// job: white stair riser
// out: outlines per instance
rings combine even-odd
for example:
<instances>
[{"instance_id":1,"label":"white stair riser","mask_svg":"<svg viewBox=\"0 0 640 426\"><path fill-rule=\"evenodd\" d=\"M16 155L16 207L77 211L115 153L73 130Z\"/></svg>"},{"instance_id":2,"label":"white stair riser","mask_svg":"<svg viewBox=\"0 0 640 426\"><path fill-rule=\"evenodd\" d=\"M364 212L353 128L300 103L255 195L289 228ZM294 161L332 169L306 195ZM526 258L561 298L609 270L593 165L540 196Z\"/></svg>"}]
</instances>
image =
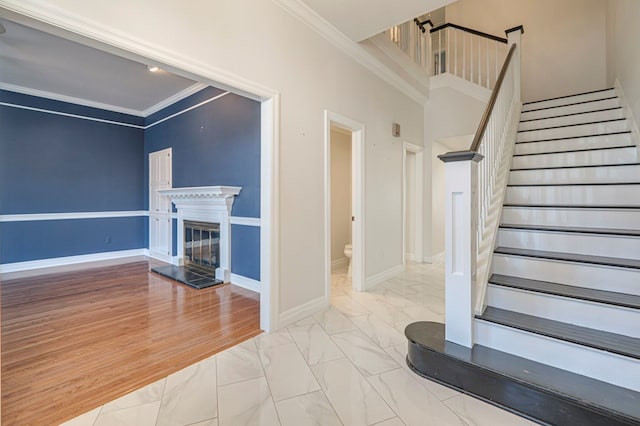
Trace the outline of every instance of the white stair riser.
<instances>
[{"instance_id":1,"label":"white stair riser","mask_svg":"<svg viewBox=\"0 0 640 426\"><path fill-rule=\"evenodd\" d=\"M640 206L640 185L613 185L591 186L548 186L526 187L507 187L505 198L505 203L510 204L559 205L613 205Z\"/></svg>"},{"instance_id":2,"label":"white stair riser","mask_svg":"<svg viewBox=\"0 0 640 426\"><path fill-rule=\"evenodd\" d=\"M528 130L544 128L558 126L575 124L624 118L624 112L622 108L618 108L602 111L590 112L564 116L520 122L518 130Z\"/></svg>"},{"instance_id":3,"label":"white stair riser","mask_svg":"<svg viewBox=\"0 0 640 426\"><path fill-rule=\"evenodd\" d=\"M612 108L621 107L619 99L615 98L613 99L609 99L573 105L563 106L547 109L537 109L543 107L536 107L534 111L522 111L520 118L520 120L528 120L542 118L549 118L569 114ZM533 109L533 105L529 106Z\"/></svg>"},{"instance_id":4,"label":"white stair riser","mask_svg":"<svg viewBox=\"0 0 640 426\"><path fill-rule=\"evenodd\" d=\"M636 325L640 323L640 310L553 295L494 285L489 284L486 301L488 305L497 308L594 329L640 338L640 328Z\"/></svg>"},{"instance_id":5,"label":"white stair riser","mask_svg":"<svg viewBox=\"0 0 640 426\"><path fill-rule=\"evenodd\" d=\"M562 127L521 132L517 133L517 142L533 141L563 138L569 138L579 136L589 136L610 133L628 131L628 124L625 119L620 121L612 121L600 123L575 125L575 126Z\"/></svg>"},{"instance_id":6,"label":"white stair riser","mask_svg":"<svg viewBox=\"0 0 640 426\"><path fill-rule=\"evenodd\" d=\"M617 96L616 89L607 89L609 90L570 96L555 99L539 101L539 102L530 103L523 105L523 111L534 109L554 107L581 102L589 101Z\"/></svg>"},{"instance_id":7,"label":"white stair riser","mask_svg":"<svg viewBox=\"0 0 640 426\"><path fill-rule=\"evenodd\" d=\"M502 213L502 223L513 224L586 227L622 229L640 229L640 210L628 210L622 209L616 210L594 209L580 209L562 208L558 209L544 208L504 207Z\"/></svg>"},{"instance_id":8,"label":"white stair riser","mask_svg":"<svg viewBox=\"0 0 640 426\"><path fill-rule=\"evenodd\" d=\"M520 143L515 144L514 154L520 155L523 154L546 153L567 152L567 151L591 149L610 147L622 147L629 146L633 144L630 134L616 134L614 135L587 137L564 139L553 141L547 141Z\"/></svg>"},{"instance_id":9,"label":"white stair riser","mask_svg":"<svg viewBox=\"0 0 640 426\"><path fill-rule=\"evenodd\" d=\"M510 171L509 184L548 184L557 183L561 184L568 183L594 183L596 182L605 183L628 182L640 180L640 165L632 165L628 166L607 166L584 168L551 169Z\"/></svg>"},{"instance_id":10,"label":"white stair riser","mask_svg":"<svg viewBox=\"0 0 640 426\"><path fill-rule=\"evenodd\" d=\"M590 151L548 154L517 156L513 157L512 164L512 169L543 167L580 166L585 165L619 164L636 162L637 154L637 150L634 146L627 148L620 148Z\"/></svg>"},{"instance_id":11,"label":"white stair riser","mask_svg":"<svg viewBox=\"0 0 640 426\"><path fill-rule=\"evenodd\" d=\"M608 291L640 295L640 270L629 268L620 268L584 263L558 261L518 256L505 255L496 253L493 257L493 273L498 274L570 285Z\"/></svg>"},{"instance_id":12,"label":"white stair riser","mask_svg":"<svg viewBox=\"0 0 640 426\"><path fill-rule=\"evenodd\" d=\"M599 256L633 259L640 259L640 237L603 235L526 230L506 229L500 229L498 233L498 247L520 248L525 249Z\"/></svg>"},{"instance_id":13,"label":"white stair riser","mask_svg":"<svg viewBox=\"0 0 640 426\"><path fill-rule=\"evenodd\" d=\"M484 346L583 375L636 391L640 391L640 383L637 379L640 375L640 364L637 360L563 341L476 319L474 324L475 332L475 343Z\"/></svg>"}]
</instances>

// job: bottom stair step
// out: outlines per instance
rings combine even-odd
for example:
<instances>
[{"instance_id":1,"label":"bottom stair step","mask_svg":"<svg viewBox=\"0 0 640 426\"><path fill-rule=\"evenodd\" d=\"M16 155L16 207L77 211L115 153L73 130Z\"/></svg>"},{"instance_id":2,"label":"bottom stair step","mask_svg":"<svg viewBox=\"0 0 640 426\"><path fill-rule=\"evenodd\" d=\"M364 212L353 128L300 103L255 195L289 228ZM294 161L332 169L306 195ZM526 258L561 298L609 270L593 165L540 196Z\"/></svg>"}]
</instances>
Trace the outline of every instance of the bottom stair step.
<instances>
[{"instance_id":1,"label":"bottom stair step","mask_svg":"<svg viewBox=\"0 0 640 426\"><path fill-rule=\"evenodd\" d=\"M608 352L614 353L624 356L640 359L640 339L565 323L493 307L487 307L483 315L476 317L479 319L550 337Z\"/></svg>"},{"instance_id":2,"label":"bottom stair step","mask_svg":"<svg viewBox=\"0 0 640 426\"><path fill-rule=\"evenodd\" d=\"M640 393L623 388L478 345L471 349L444 340L444 324L429 322L416 322L406 326L405 333L408 343L407 365L416 373L536 421L556 425L640 425Z\"/></svg>"}]
</instances>

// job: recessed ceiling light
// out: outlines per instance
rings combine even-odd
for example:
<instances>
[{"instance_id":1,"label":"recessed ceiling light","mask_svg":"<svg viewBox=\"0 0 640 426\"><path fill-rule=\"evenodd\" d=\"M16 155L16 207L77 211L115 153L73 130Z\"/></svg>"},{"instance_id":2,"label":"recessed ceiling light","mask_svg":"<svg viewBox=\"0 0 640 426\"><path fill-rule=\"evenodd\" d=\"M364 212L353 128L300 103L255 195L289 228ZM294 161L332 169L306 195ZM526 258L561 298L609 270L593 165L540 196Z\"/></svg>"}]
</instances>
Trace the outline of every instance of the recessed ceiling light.
<instances>
[{"instance_id":1,"label":"recessed ceiling light","mask_svg":"<svg viewBox=\"0 0 640 426\"><path fill-rule=\"evenodd\" d=\"M156 66L151 65L147 65L148 70L151 72L156 72L160 70L160 68Z\"/></svg>"}]
</instances>

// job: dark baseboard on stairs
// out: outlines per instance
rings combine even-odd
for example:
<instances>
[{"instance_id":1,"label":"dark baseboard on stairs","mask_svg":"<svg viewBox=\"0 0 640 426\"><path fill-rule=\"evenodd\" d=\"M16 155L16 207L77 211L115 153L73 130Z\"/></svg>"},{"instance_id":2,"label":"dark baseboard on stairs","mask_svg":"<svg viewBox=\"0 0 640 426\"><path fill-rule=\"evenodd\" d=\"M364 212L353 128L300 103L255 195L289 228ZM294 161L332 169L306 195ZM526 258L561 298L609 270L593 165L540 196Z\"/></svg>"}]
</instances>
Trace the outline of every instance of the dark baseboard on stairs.
<instances>
[{"instance_id":1,"label":"dark baseboard on stairs","mask_svg":"<svg viewBox=\"0 0 640 426\"><path fill-rule=\"evenodd\" d=\"M610 108L606 108L594 110L584 111L574 113L562 114L554 116L524 120L520 120L520 123L524 123L529 122L544 120L556 118L567 117L592 113L603 112L615 110L621 110L623 107L614 107Z\"/></svg>"},{"instance_id":2,"label":"dark baseboard on stairs","mask_svg":"<svg viewBox=\"0 0 640 426\"><path fill-rule=\"evenodd\" d=\"M429 322L415 322L406 327L405 334L409 341L408 346L407 364L413 371L422 376L428 378L537 422L555 425L607 426L626 425L640 425L640 393L625 389L478 345L470 349L444 340L444 324Z\"/></svg>"}]
</instances>

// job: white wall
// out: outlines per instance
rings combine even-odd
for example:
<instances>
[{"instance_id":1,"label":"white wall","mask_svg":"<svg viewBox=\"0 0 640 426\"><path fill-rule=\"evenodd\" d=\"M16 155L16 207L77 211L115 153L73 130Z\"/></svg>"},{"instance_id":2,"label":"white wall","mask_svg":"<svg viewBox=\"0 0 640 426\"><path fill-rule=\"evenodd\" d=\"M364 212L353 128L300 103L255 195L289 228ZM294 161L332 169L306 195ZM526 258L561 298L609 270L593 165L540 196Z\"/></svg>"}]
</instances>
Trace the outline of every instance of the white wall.
<instances>
[{"instance_id":1,"label":"white wall","mask_svg":"<svg viewBox=\"0 0 640 426\"><path fill-rule=\"evenodd\" d=\"M425 261L432 261L431 257L442 252L432 245L434 221L432 217L432 210L436 201L432 197L432 187L433 159L438 151L433 152L433 143L439 140L462 135L474 134L486 106L486 102L481 101L448 87L442 87L431 91L431 96L424 108L424 163L425 179L424 186L425 190L424 201L424 245L423 249Z\"/></svg>"},{"instance_id":2,"label":"white wall","mask_svg":"<svg viewBox=\"0 0 640 426\"><path fill-rule=\"evenodd\" d=\"M522 37L522 97L524 102L605 88L606 83L605 0L460 0L445 7L447 21L503 37L506 29L523 24L525 32ZM638 3L633 0L628 0L627 3Z\"/></svg>"},{"instance_id":3,"label":"white wall","mask_svg":"<svg viewBox=\"0 0 640 426\"><path fill-rule=\"evenodd\" d=\"M46 14L52 10L64 17L67 30L80 31L99 40L127 39L156 50L166 64L188 62L202 69L202 73L224 72L277 91L281 94L279 156L279 197L280 280L279 309L281 313L324 296L324 155L324 110L328 109L365 124L365 181L366 244L365 273L367 277L402 264L402 235L401 180L402 146L400 139L391 137L391 122L401 123L404 140L420 144L423 138L423 107L415 103L364 68L272 1L232 0L181 2L150 0L113 0L106 2L78 0L43 0L35 2L21 2L20 7L30 6L30 11Z\"/></svg>"},{"instance_id":4,"label":"white wall","mask_svg":"<svg viewBox=\"0 0 640 426\"><path fill-rule=\"evenodd\" d=\"M620 82L626 98L633 113L636 123L640 122L640 48L638 44L640 37L640 27L638 23L640 19L640 0L607 0L607 79L609 87L613 85L617 78Z\"/></svg>"},{"instance_id":5,"label":"white wall","mask_svg":"<svg viewBox=\"0 0 640 426\"><path fill-rule=\"evenodd\" d=\"M410 260L414 260L415 250L415 241L416 219L415 210L417 201L415 196L416 188L416 154L412 152L407 152L405 163L405 192L406 196L405 205L405 254L409 256Z\"/></svg>"},{"instance_id":6,"label":"white wall","mask_svg":"<svg viewBox=\"0 0 640 426\"><path fill-rule=\"evenodd\" d=\"M351 175L351 135L342 131L331 129L331 260L334 261L344 258L344 245L351 243L352 190Z\"/></svg>"}]
</instances>

